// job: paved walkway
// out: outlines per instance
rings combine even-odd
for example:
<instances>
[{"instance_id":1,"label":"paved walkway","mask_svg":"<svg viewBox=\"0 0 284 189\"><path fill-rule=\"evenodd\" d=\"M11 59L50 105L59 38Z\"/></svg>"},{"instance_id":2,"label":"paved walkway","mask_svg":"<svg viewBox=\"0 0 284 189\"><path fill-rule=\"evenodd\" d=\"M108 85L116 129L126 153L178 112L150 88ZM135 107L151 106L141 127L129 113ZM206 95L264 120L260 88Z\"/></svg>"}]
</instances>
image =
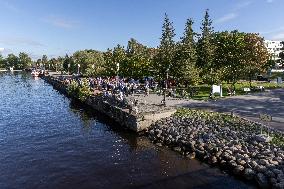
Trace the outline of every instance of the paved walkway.
<instances>
[{"instance_id":1,"label":"paved walkway","mask_svg":"<svg viewBox=\"0 0 284 189\"><path fill-rule=\"evenodd\" d=\"M203 101L190 100L182 99L166 98L167 106L186 107L196 108L201 109L206 109L219 112L225 112L229 113L232 112L237 115L247 118L254 121L261 122L259 118L259 114L268 114L272 116L272 122L268 123L264 123L267 125L284 132L284 89L276 89L261 93L257 93L246 95L229 97L217 100ZM144 97L144 95L134 95L141 103L160 104L164 96L159 96L154 94L150 94L149 96Z\"/></svg>"}]
</instances>

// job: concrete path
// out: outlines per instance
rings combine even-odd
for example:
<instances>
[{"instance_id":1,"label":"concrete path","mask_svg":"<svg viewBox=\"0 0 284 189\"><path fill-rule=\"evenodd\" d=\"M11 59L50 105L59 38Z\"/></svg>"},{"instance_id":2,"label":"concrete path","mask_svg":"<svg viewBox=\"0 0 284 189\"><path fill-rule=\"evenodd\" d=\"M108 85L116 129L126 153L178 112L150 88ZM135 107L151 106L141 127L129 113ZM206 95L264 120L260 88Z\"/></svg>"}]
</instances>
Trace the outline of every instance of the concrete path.
<instances>
[{"instance_id":1,"label":"concrete path","mask_svg":"<svg viewBox=\"0 0 284 189\"><path fill-rule=\"evenodd\" d=\"M201 109L206 109L219 112L225 112L229 113L232 112L237 115L247 118L254 121L261 122L259 118L259 114L268 114L272 116L272 122L264 123L269 126L284 132L284 89L276 89L261 93L257 93L239 96L234 96L216 100L202 101L190 100L182 99L166 98L166 102L167 106L184 107L196 108ZM144 97L144 95L135 95L136 100L137 98L141 103L160 104L164 96L159 96L154 94L150 94L149 96Z\"/></svg>"}]
</instances>

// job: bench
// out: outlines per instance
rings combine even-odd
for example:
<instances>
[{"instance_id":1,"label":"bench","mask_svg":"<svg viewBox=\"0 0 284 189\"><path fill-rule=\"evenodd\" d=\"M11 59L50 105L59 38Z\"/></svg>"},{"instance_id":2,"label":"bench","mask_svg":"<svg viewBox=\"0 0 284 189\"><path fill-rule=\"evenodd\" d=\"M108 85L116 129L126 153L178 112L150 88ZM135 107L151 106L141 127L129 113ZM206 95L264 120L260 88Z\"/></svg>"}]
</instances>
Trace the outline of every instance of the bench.
<instances>
[{"instance_id":1,"label":"bench","mask_svg":"<svg viewBox=\"0 0 284 189\"><path fill-rule=\"evenodd\" d=\"M243 88L243 91L247 93L248 95L248 91L249 92L252 90L249 88Z\"/></svg>"}]
</instances>

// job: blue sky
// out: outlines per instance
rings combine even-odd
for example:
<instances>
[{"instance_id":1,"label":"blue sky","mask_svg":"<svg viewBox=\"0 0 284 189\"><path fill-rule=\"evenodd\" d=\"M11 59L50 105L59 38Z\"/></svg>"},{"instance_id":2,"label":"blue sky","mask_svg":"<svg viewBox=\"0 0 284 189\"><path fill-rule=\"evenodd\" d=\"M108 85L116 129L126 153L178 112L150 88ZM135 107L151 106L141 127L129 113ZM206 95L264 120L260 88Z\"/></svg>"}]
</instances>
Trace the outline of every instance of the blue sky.
<instances>
[{"instance_id":1,"label":"blue sky","mask_svg":"<svg viewBox=\"0 0 284 189\"><path fill-rule=\"evenodd\" d=\"M175 28L177 39L182 35L185 23L187 18L192 18L194 21L194 29L198 32L206 9L208 8L213 24L215 31L230 30L238 29L239 31L259 33L267 39L284 40L284 4L283 0L91 0L0 0L0 16L1 20L0 33L0 47L5 49L2 53L4 56L11 52L16 54L23 51L28 53L35 59L41 57L43 53L51 57L72 53L77 50L88 49L94 49L104 51L108 48L112 48L117 44L126 45L129 38L134 38L140 42L148 46L154 47L158 46L164 14L167 13Z\"/></svg>"}]
</instances>

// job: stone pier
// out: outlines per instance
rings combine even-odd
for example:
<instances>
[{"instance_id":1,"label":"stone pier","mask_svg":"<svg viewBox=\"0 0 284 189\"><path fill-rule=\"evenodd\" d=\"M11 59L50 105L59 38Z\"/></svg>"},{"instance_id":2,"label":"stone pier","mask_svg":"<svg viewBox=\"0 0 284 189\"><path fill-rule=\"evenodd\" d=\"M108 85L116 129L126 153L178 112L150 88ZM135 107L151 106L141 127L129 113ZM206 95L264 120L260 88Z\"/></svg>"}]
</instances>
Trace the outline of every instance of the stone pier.
<instances>
[{"instance_id":1,"label":"stone pier","mask_svg":"<svg viewBox=\"0 0 284 189\"><path fill-rule=\"evenodd\" d=\"M106 115L115 121L121 126L128 129L133 131L138 132L146 130L151 124L163 118L169 117L176 112L176 109L172 107L166 107L157 105L145 104L141 105L141 107L138 106L139 112L137 113L131 111L127 108L123 108L116 105L112 103L105 99L105 97L97 95L93 95L88 98L84 103L91 107L95 110L100 112ZM58 77L54 76L44 76L43 78L46 82L50 84L57 90L66 95L67 95L67 87ZM73 98L75 97L70 97Z\"/></svg>"}]
</instances>

